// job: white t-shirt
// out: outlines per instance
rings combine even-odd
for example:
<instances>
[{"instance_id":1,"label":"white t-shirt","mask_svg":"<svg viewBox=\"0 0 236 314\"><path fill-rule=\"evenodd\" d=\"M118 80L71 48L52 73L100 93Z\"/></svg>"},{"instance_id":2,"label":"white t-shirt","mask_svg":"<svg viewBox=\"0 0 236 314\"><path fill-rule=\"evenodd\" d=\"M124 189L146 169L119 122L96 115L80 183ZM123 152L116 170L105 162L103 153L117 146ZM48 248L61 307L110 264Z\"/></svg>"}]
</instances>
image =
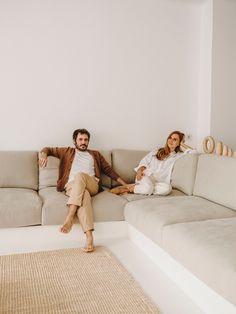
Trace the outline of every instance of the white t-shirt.
<instances>
[{"instance_id":1,"label":"white t-shirt","mask_svg":"<svg viewBox=\"0 0 236 314\"><path fill-rule=\"evenodd\" d=\"M78 172L82 172L88 174L89 176L93 176L95 175L94 164L94 160L92 156L89 152L85 151L80 151L76 149L75 155L74 158L70 172L68 182L73 181L75 176Z\"/></svg>"},{"instance_id":2,"label":"white t-shirt","mask_svg":"<svg viewBox=\"0 0 236 314\"><path fill-rule=\"evenodd\" d=\"M172 152L169 156L169 157L163 160L159 160L156 156L158 149L155 149L145 156L140 162L138 166L139 167L133 168L136 172L141 166L145 166L144 174L147 176L152 176L154 177L156 181L161 182L170 183L172 169L176 160L187 153L197 153L195 152L197 151L188 149L183 152Z\"/></svg>"}]
</instances>

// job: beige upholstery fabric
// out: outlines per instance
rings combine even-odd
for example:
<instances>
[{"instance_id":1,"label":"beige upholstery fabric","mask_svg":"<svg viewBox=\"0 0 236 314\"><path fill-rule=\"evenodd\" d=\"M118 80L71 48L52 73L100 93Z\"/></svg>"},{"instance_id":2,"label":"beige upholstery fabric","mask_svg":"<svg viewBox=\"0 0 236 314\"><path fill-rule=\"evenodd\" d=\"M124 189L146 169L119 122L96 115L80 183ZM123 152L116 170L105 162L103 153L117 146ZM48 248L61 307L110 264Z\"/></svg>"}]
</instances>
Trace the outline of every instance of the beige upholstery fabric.
<instances>
[{"instance_id":1,"label":"beige upholstery fabric","mask_svg":"<svg viewBox=\"0 0 236 314\"><path fill-rule=\"evenodd\" d=\"M39 170L39 189L41 189L47 187L54 187L58 184L57 183L59 168L59 159L51 156L48 157L47 167L43 168L40 167Z\"/></svg>"},{"instance_id":2,"label":"beige upholstery fabric","mask_svg":"<svg viewBox=\"0 0 236 314\"><path fill-rule=\"evenodd\" d=\"M66 203L68 199L68 197L62 192L58 192L55 187L50 187L39 190L39 194L43 201L42 214L42 225L50 225L59 224L63 223L66 217L68 210Z\"/></svg>"},{"instance_id":3,"label":"beige upholstery fabric","mask_svg":"<svg viewBox=\"0 0 236 314\"><path fill-rule=\"evenodd\" d=\"M59 159L51 156L49 156L48 159L47 167L43 168L39 168L39 188L41 189L47 187L52 187L57 185L58 174L59 166ZM111 187L111 179L107 176L103 174L101 180L102 178L102 185L109 188ZM100 151L101 153L109 164L111 164L111 152L109 151Z\"/></svg>"},{"instance_id":4,"label":"beige upholstery fabric","mask_svg":"<svg viewBox=\"0 0 236 314\"><path fill-rule=\"evenodd\" d=\"M94 220L95 222L104 221L117 221L124 220L124 208L127 202L127 201L118 196L106 191L102 191L104 192L99 193L93 197L92 198L92 203L94 211Z\"/></svg>"},{"instance_id":5,"label":"beige upholstery fabric","mask_svg":"<svg viewBox=\"0 0 236 314\"><path fill-rule=\"evenodd\" d=\"M221 295L236 305L236 218L228 218L226 219L221 219L171 225L164 227L163 236L163 248L200 279Z\"/></svg>"},{"instance_id":6,"label":"beige upholstery fabric","mask_svg":"<svg viewBox=\"0 0 236 314\"><path fill-rule=\"evenodd\" d=\"M43 201L42 216L42 225L59 224L63 223L65 219L68 209L66 205L68 198L65 194L61 192L57 192L55 187L48 187L39 191L39 195L40 195ZM105 221L115 221L124 220L124 207L127 201L118 196L106 191L104 191L92 197L92 204L94 212L94 222Z\"/></svg>"},{"instance_id":7,"label":"beige upholstery fabric","mask_svg":"<svg viewBox=\"0 0 236 314\"><path fill-rule=\"evenodd\" d=\"M148 152L149 151L133 150L116 149L112 151L112 165L115 171L128 183L133 183L135 179L135 173L134 168L137 167L140 161ZM113 187L118 185L118 183L114 181L112 181L112 185Z\"/></svg>"},{"instance_id":8,"label":"beige upholstery fabric","mask_svg":"<svg viewBox=\"0 0 236 314\"><path fill-rule=\"evenodd\" d=\"M204 199L192 196L177 196L175 197L167 197L151 199L146 199L130 202L126 205L124 214L127 222L142 232L152 240L160 245L162 244L162 231L164 226L178 223L196 221L212 219L232 217L236 217L236 213L232 210Z\"/></svg>"},{"instance_id":9,"label":"beige upholstery fabric","mask_svg":"<svg viewBox=\"0 0 236 314\"><path fill-rule=\"evenodd\" d=\"M236 210L236 158L208 154L204 154L199 156L196 179L194 187L194 195L200 196L208 199L212 201Z\"/></svg>"},{"instance_id":10,"label":"beige upholstery fabric","mask_svg":"<svg viewBox=\"0 0 236 314\"><path fill-rule=\"evenodd\" d=\"M186 154L177 160L174 165L171 178L171 183L172 187L177 189L183 192L188 195L192 195L193 194L193 190L196 173L197 166L198 154Z\"/></svg>"},{"instance_id":11,"label":"beige upholstery fabric","mask_svg":"<svg viewBox=\"0 0 236 314\"><path fill-rule=\"evenodd\" d=\"M4 228L11 227L16 227L34 225L41 224L41 210L42 202L36 191L28 189L14 188L0 188L0 227Z\"/></svg>"},{"instance_id":12,"label":"beige upholstery fabric","mask_svg":"<svg viewBox=\"0 0 236 314\"><path fill-rule=\"evenodd\" d=\"M38 188L38 166L37 162L38 160L37 156L37 152L31 151L0 151L0 188L27 188L37 190Z\"/></svg>"},{"instance_id":13,"label":"beige upholstery fabric","mask_svg":"<svg viewBox=\"0 0 236 314\"><path fill-rule=\"evenodd\" d=\"M110 188L111 186L111 180L112 182L111 178L103 174L102 175L101 179L102 181L102 186ZM101 150L100 152L108 163L111 165L112 163L111 159L112 155L111 156L111 151Z\"/></svg>"}]
</instances>

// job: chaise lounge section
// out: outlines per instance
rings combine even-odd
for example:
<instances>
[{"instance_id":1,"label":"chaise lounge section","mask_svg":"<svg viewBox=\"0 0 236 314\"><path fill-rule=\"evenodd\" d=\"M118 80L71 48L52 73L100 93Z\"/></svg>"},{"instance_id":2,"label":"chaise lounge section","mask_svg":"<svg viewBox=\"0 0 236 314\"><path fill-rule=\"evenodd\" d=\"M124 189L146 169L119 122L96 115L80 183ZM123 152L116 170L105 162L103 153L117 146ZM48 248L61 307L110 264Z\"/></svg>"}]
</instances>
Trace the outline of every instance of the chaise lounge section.
<instances>
[{"instance_id":1,"label":"chaise lounge section","mask_svg":"<svg viewBox=\"0 0 236 314\"><path fill-rule=\"evenodd\" d=\"M236 159L234 158L204 154L199 156L196 172L196 177L191 183L189 180L189 187L192 186L193 195L179 197L142 200L131 202L125 206L125 219L128 224L140 232L156 244L192 273L215 291L236 306L236 192L236 182L235 178L236 172Z\"/></svg>"}]
</instances>

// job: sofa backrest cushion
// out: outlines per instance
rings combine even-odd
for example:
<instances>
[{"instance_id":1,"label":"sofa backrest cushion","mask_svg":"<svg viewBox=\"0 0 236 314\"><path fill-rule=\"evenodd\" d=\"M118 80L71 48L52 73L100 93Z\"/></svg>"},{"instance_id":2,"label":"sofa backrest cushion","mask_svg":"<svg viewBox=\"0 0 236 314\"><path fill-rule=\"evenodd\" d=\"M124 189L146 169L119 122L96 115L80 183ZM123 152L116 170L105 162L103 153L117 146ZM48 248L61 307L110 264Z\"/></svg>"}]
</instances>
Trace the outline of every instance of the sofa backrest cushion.
<instances>
[{"instance_id":1,"label":"sofa backrest cushion","mask_svg":"<svg viewBox=\"0 0 236 314\"><path fill-rule=\"evenodd\" d=\"M133 183L135 180L135 173L134 168L137 167L140 161L148 152L149 151L135 150L116 149L112 151L112 164L113 168L121 177L123 179L128 183ZM112 185L113 187L119 185L116 181L112 181Z\"/></svg>"},{"instance_id":2,"label":"sofa backrest cushion","mask_svg":"<svg viewBox=\"0 0 236 314\"><path fill-rule=\"evenodd\" d=\"M47 187L52 187L57 185L58 176L59 170L59 159L51 156L49 156L48 159L47 167L39 169L39 188L41 189ZM111 187L111 179L107 176L103 174L101 180L102 178L102 185L109 188ZM109 164L111 164L111 152L109 151L100 151L100 152Z\"/></svg>"},{"instance_id":3,"label":"sofa backrest cushion","mask_svg":"<svg viewBox=\"0 0 236 314\"><path fill-rule=\"evenodd\" d=\"M112 155L111 151L105 150L100 150L100 152L108 163L111 165L112 165ZM111 188L111 180L112 182L111 178L106 175L102 174L101 181L102 179L102 186L109 188Z\"/></svg>"},{"instance_id":4,"label":"sofa backrest cushion","mask_svg":"<svg viewBox=\"0 0 236 314\"><path fill-rule=\"evenodd\" d=\"M172 187L181 191L188 195L192 195L193 191L196 173L198 158L198 154L192 153L184 155L177 160L176 161L173 168L171 179L171 183Z\"/></svg>"},{"instance_id":5,"label":"sofa backrest cushion","mask_svg":"<svg viewBox=\"0 0 236 314\"><path fill-rule=\"evenodd\" d=\"M59 159L55 157L51 156L48 156L47 166L44 168L39 167L39 189L41 189L47 187L55 187L57 184L58 177L59 171Z\"/></svg>"},{"instance_id":6,"label":"sofa backrest cushion","mask_svg":"<svg viewBox=\"0 0 236 314\"><path fill-rule=\"evenodd\" d=\"M38 156L36 151L0 151L0 188L25 188L37 190L38 188Z\"/></svg>"},{"instance_id":7,"label":"sofa backrest cushion","mask_svg":"<svg viewBox=\"0 0 236 314\"><path fill-rule=\"evenodd\" d=\"M209 200L225 206L230 208L236 210L236 158L230 157L221 156L210 154L201 154L199 158L196 177L193 194L197 196L203 197Z\"/></svg>"}]
</instances>

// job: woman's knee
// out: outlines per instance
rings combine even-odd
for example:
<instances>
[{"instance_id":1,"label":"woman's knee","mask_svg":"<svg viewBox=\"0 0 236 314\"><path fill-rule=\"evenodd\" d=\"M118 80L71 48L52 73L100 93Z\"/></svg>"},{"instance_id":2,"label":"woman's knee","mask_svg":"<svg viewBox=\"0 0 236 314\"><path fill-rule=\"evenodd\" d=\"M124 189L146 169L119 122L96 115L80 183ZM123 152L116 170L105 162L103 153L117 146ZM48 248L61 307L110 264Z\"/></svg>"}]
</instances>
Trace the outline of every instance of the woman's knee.
<instances>
[{"instance_id":1,"label":"woman's knee","mask_svg":"<svg viewBox=\"0 0 236 314\"><path fill-rule=\"evenodd\" d=\"M162 182L160 182L156 184L155 185L153 194L159 195L163 195L164 196L170 194L172 190L172 186L170 184Z\"/></svg>"},{"instance_id":2,"label":"woman's knee","mask_svg":"<svg viewBox=\"0 0 236 314\"><path fill-rule=\"evenodd\" d=\"M151 195L153 192L154 187L152 182L150 178L146 176L143 176L141 180L137 181L136 180L136 184L134 188L134 193L136 194L140 194Z\"/></svg>"}]
</instances>

